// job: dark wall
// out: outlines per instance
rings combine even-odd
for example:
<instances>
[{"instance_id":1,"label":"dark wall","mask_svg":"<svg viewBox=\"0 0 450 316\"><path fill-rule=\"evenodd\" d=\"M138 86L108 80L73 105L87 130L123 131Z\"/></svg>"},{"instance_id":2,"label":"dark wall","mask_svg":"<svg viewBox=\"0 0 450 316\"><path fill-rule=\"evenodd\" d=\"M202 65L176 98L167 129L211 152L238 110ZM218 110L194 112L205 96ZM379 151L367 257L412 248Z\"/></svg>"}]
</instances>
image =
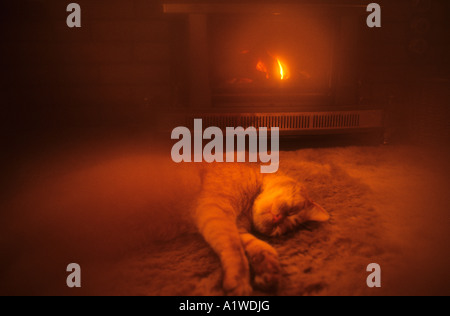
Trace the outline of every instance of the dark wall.
<instances>
[{"instance_id":1,"label":"dark wall","mask_svg":"<svg viewBox=\"0 0 450 316\"><path fill-rule=\"evenodd\" d=\"M105 125L143 122L152 118L152 108L157 105L166 108L172 104L171 82L173 74L171 64L172 44L176 38L171 33L174 23L162 13L162 6L158 0L88 0L66 1L44 0L6 0L0 5L1 15L0 19L1 35L0 39L1 97L3 117L8 125L17 128ZM82 12L82 27L70 29L66 24L66 6L73 1L81 5Z\"/></svg>"},{"instance_id":2,"label":"dark wall","mask_svg":"<svg viewBox=\"0 0 450 316\"><path fill-rule=\"evenodd\" d=\"M450 30L448 14L450 10L450 1L440 0L388 0L378 2L383 6L382 13L382 29L368 29L361 20L362 37L358 46L360 51L359 72L361 80L360 91L361 102L385 107L387 116L386 120L388 127L388 132L396 139L426 143L450 140L450 88L450 38L448 34Z\"/></svg>"}]
</instances>

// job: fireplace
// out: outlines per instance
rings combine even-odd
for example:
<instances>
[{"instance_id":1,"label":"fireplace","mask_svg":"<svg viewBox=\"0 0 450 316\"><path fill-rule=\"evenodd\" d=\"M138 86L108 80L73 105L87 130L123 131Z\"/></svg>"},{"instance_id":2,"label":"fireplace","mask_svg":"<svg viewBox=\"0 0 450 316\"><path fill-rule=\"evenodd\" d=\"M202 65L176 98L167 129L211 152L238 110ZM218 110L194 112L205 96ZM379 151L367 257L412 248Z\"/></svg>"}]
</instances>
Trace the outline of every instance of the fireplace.
<instances>
[{"instance_id":1,"label":"fireplace","mask_svg":"<svg viewBox=\"0 0 450 316\"><path fill-rule=\"evenodd\" d=\"M383 112L377 107L366 107L359 104L358 89L358 72L354 63L357 53L358 29L366 17L366 5L336 5L329 1L321 1L320 5L305 1L279 4L274 2L254 3L220 3L208 1L177 1L164 4L164 13L169 14L187 15L189 48L186 53L189 65L186 83L188 87L187 122L191 124L193 118L202 118L206 125L224 127L230 126L279 127L284 134L351 132L373 130L381 130L383 126Z\"/></svg>"},{"instance_id":2,"label":"fireplace","mask_svg":"<svg viewBox=\"0 0 450 316\"><path fill-rule=\"evenodd\" d=\"M284 109L313 104L324 104L330 101L329 98L332 94L333 66L332 62L334 49L332 20L324 19L328 25L319 24L311 17L298 14L283 15L279 13L268 15L261 15L251 16L243 15L217 16L209 22L210 64L210 80L212 96L212 105L216 107L237 107L241 108L254 107L258 109L262 107Z\"/></svg>"}]
</instances>

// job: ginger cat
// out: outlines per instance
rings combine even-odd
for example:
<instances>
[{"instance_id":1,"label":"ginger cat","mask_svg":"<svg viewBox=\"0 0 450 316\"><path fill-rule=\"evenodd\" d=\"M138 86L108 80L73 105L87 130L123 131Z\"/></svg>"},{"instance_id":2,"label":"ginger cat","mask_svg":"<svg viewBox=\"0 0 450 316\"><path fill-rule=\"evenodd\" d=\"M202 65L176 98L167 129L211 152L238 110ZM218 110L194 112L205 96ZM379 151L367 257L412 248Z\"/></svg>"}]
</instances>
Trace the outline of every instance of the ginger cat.
<instances>
[{"instance_id":1,"label":"ginger cat","mask_svg":"<svg viewBox=\"0 0 450 316\"><path fill-rule=\"evenodd\" d=\"M280 266L277 253L273 247L254 236L251 232L255 232L265 236L274 237L282 235L293 230L303 223L310 221L325 222L331 217L322 207L309 199L302 185L293 179L280 173L273 175L266 175L260 174L258 169L248 165L236 165L208 166L203 177L202 189L193 213L196 226L205 239L219 257L221 262L224 274L223 281L223 288L228 295L248 295L252 293L251 278L251 270L254 277L253 282L257 288L266 291L277 289L280 278Z\"/></svg>"}]
</instances>

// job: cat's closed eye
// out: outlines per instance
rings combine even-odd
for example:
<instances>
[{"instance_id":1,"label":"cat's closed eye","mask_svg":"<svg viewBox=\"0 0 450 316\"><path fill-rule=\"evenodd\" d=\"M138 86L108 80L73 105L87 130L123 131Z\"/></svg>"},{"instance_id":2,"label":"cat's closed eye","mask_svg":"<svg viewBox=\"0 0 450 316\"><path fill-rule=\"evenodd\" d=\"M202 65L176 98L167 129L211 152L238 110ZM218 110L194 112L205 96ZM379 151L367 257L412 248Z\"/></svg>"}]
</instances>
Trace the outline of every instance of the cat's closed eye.
<instances>
[{"instance_id":1,"label":"cat's closed eye","mask_svg":"<svg viewBox=\"0 0 450 316\"><path fill-rule=\"evenodd\" d=\"M288 208L286 212L287 216L292 216L297 214L298 212L297 208Z\"/></svg>"}]
</instances>

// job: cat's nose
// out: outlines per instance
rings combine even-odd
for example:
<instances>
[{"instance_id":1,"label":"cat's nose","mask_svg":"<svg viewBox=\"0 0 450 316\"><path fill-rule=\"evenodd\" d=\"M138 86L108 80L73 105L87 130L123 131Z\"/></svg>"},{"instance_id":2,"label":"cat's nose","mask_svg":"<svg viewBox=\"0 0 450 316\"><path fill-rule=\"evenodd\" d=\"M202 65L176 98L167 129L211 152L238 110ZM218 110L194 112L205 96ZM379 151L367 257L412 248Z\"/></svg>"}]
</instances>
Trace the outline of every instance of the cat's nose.
<instances>
[{"instance_id":1,"label":"cat's nose","mask_svg":"<svg viewBox=\"0 0 450 316\"><path fill-rule=\"evenodd\" d=\"M277 224L278 223L282 220L283 216L280 214L274 214L273 217L273 223Z\"/></svg>"}]
</instances>

